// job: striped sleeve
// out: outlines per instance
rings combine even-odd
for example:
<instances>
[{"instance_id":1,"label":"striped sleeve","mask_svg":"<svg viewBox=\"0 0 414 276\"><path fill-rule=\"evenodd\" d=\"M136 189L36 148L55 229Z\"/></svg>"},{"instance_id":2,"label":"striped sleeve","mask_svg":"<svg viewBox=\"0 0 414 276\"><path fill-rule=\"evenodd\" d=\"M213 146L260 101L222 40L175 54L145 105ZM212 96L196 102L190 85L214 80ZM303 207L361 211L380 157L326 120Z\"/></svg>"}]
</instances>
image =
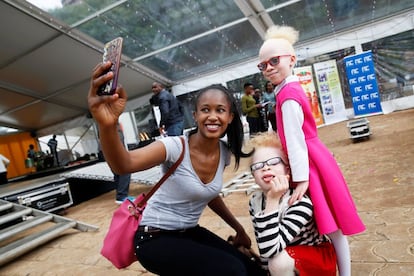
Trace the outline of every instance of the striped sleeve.
<instances>
[{"instance_id":1,"label":"striped sleeve","mask_svg":"<svg viewBox=\"0 0 414 276\"><path fill-rule=\"evenodd\" d=\"M316 230L312 217L313 213L313 208L310 199L306 197L290 206L289 207L287 202L291 195L288 195L283 198L278 210L270 213L264 214L262 210L264 207L257 203L258 197L252 197L250 204L250 214L252 219L259 251L262 257L269 258L279 253L289 245L308 244L310 245L318 243L319 235Z\"/></svg>"}]
</instances>

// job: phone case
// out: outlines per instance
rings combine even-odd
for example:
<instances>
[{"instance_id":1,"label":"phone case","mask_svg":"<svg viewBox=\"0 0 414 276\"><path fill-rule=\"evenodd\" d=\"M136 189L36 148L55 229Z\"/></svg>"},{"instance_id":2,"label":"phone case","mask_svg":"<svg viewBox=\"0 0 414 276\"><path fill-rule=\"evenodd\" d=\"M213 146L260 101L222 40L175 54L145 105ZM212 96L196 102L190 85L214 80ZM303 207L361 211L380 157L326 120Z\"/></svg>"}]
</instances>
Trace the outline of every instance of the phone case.
<instances>
[{"instance_id":1,"label":"phone case","mask_svg":"<svg viewBox=\"0 0 414 276\"><path fill-rule=\"evenodd\" d=\"M119 71L122 49L123 37L119 37L105 44L103 58L103 62L111 61L112 65L109 70L105 73L112 71L114 75L112 79L103 85L99 88L97 94L102 96L103 95L110 95L114 94L114 92L117 86Z\"/></svg>"}]
</instances>

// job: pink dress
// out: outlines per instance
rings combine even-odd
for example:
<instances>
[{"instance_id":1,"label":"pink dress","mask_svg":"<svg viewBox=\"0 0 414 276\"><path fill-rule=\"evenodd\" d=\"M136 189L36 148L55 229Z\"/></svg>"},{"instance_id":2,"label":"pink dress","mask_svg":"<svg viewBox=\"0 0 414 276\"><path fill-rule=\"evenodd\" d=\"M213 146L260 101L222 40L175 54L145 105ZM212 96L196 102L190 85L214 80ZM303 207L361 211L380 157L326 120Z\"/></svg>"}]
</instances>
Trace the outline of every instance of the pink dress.
<instances>
[{"instance_id":1,"label":"pink dress","mask_svg":"<svg viewBox=\"0 0 414 276\"><path fill-rule=\"evenodd\" d=\"M308 100L299 82L289 82L284 85L276 96L276 117L278 129L278 133L283 147L288 155L284 131L283 116L281 107L286 100L293 100L299 103L303 111L304 117L304 121L302 128L308 150L309 164L309 193L314 206L314 215L320 234L328 234L334 232L340 229L344 235L350 235L359 233L365 230L365 226L359 216L345 180L341 171L337 163L332 154L328 149L321 141L318 136L316 126Z\"/></svg>"}]
</instances>

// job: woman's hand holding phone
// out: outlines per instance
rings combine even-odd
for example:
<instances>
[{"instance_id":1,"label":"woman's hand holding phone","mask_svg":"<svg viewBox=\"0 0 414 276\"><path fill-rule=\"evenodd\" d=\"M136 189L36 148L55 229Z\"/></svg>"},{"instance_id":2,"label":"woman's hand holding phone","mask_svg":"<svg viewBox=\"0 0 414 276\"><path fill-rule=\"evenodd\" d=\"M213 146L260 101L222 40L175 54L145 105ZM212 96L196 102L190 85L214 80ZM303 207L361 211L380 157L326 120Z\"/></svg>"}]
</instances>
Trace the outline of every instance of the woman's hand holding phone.
<instances>
[{"instance_id":1,"label":"woman's hand holding phone","mask_svg":"<svg viewBox=\"0 0 414 276\"><path fill-rule=\"evenodd\" d=\"M89 110L94 118L101 127L112 126L116 125L118 121L119 117L123 112L126 105L127 100L127 96L125 90L121 87L117 87L113 95L103 97L98 95L98 91L101 86L106 83L113 78L113 73L107 71L111 66L110 61L105 63L99 63L94 69L92 75L88 96L88 104Z\"/></svg>"}]
</instances>

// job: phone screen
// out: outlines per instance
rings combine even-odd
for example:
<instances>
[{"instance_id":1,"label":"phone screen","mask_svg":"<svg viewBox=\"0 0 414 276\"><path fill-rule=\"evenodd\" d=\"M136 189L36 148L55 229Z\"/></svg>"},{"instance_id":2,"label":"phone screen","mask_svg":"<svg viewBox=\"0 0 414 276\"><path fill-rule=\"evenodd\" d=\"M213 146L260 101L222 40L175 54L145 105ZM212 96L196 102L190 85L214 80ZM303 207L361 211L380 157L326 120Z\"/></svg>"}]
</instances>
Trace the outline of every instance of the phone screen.
<instances>
[{"instance_id":1,"label":"phone screen","mask_svg":"<svg viewBox=\"0 0 414 276\"><path fill-rule=\"evenodd\" d=\"M119 71L122 49L123 37L119 37L105 44L103 58L103 62L111 61L112 65L109 70L105 73L112 71L114 75L112 79L103 85L99 88L97 94L101 96L106 95L113 95L117 86Z\"/></svg>"}]
</instances>

